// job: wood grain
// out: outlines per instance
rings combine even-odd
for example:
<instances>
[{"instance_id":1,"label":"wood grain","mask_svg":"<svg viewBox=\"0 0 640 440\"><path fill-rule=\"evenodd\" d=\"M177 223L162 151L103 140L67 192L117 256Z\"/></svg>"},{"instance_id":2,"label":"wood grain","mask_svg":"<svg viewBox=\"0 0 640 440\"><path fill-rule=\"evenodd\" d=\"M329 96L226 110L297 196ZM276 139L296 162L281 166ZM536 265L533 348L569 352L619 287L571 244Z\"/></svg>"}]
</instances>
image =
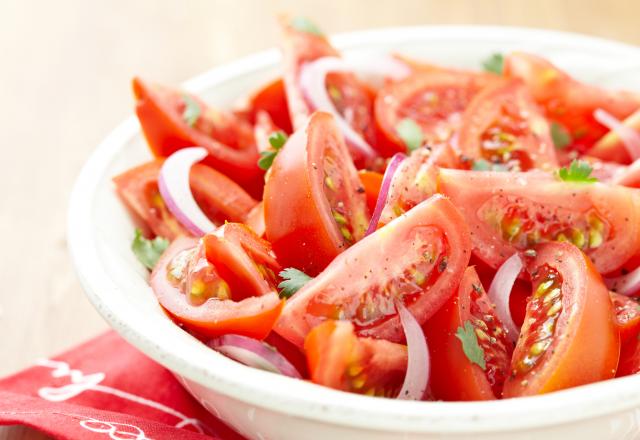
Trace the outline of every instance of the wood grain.
<instances>
[{"instance_id":1,"label":"wood grain","mask_svg":"<svg viewBox=\"0 0 640 440\"><path fill-rule=\"evenodd\" d=\"M226 0L195 0L182 2L161 0L90 2L75 0L48 2L4 0L0 19L1 87L0 120L4 121L0 136L2 167L0 174L0 227L3 237L0 270L0 376L14 372L38 358L73 345L107 328L84 297L71 267L66 248L65 225L68 193L84 161L103 136L132 110L129 80L135 73L174 85L217 64L276 44L277 30L273 17L281 12L311 16L329 33L372 27L454 23L497 24L541 27L581 32L640 44L637 19L640 14L640 3L633 0L541 0L536 2L508 0L463 1L395 0ZM0 440L11 438L43 438L23 428L0 429Z\"/></svg>"}]
</instances>

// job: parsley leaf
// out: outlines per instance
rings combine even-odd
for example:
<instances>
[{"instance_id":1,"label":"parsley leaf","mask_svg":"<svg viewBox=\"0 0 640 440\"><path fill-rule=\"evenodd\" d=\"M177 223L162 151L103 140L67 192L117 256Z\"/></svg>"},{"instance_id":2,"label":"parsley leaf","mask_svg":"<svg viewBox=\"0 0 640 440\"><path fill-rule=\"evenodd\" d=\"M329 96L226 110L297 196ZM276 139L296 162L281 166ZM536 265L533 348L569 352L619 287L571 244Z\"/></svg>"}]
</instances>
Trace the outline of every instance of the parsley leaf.
<instances>
[{"instance_id":1,"label":"parsley leaf","mask_svg":"<svg viewBox=\"0 0 640 440\"><path fill-rule=\"evenodd\" d=\"M277 131L270 134L268 140L270 144L274 149L270 151L262 151L260 154L260 158L258 161L258 165L261 169L266 171L272 166L273 162L279 151L283 147L286 142L288 138L286 134L282 131Z\"/></svg>"},{"instance_id":2,"label":"parsley leaf","mask_svg":"<svg viewBox=\"0 0 640 440\"><path fill-rule=\"evenodd\" d=\"M563 126L556 122L552 122L550 128L550 133L554 144L556 149L563 149L570 145L572 141L571 135L569 133Z\"/></svg>"},{"instance_id":3,"label":"parsley leaf","mask_svg":"<svg viewBox=\"0 0 640 440\"><path fill-rule=\"evenodd\" d=\"M169 245L169 240L159 236L151 240L144 238L140 229L135 229L135 236L131 246L132 251L143 265L149 269L153 269L161 255Z\"/></svg>"},{"instance_id":4,"label":"parsley leaf","mask_svg":"<svg viewBox=\"0 0 640 440\"><path fill-rule=\"evenodd\" d=\"M418 124L412 118L405 118L400 121L396 127L396 130L399 136L406 145L408 152L412 152L422 146L424 141L424 134Z\"/></svg>"},{"instance_id":5,"label":"parsley leaf","mask_svg":"<svg viewBox=\"0 0 640 440\"><path fill-rule=\"evenodd\" d=\"M485 354L483 348L479 345L477 337L473 326L469 320L464 321L464 327L458 327L457 331L455 336L461 341L462 347L464 353L472 364L474 363L484 370L486 369Z\"/></svg>"},{"instance_id":6,"label":"parsley leaf","mask_svg":"<svg viewBox=\"0 0 640 440\"><path fill-rule=\"evenodd\" d=\"M290 22L290 26L295 29L299 31L321 36L323 35L322 31L319 28L314 22L305 17L300 16L298 17L294 17Z\"/></svg>"},{"instance_id":7,"label":"parsley leaf","mask_svg":"<svg viewBox=\"0 0 640 440\"><path fill-rule=\"evenodd\" d=\"M197 121L201 114L201 110L200 106L197 101L193 99L190 95L184 94L183 97L183 102L185 103L185 107L182 114L183 119L189 126L193 127Z\"/></svg>"},{"instance_id":8,"label":"parsley leaf","mask_svg":"<svg viewBox=\"0 0 640 440\"><path fill-rule=\"evenodd\" d=\"M597 182L597 178L593 177L589 177L592 171L592 168L588 162L574 159L571 163L568 169L564 167L558 170L558 175L561 180L569 182L586 183L590 183Z\"/></svg>"},{"instance_id":9,"label":"parsley leaf","mask_svg":"<svg viewBox=\"0 0 640 440\"><path fill-rule=\"evenodd\" d=\"M282 290L280 292L280 297L285 298L289 298L313 278L298 269L292 268L287 268L280 272L279 276L284 279L277 287Z\"/></svg>"},{"instance_id":10,"label":"parsley leaf","mask_svg":"<svg viewBox=\"0 0 640 440\"><path fill-rule=\"evenodd\" d=\"M485 71L494 73L502 76L504 64L504 58L502 54L498 53L494 53L489 57L482 62L482 66Z\"/></svg>"}]
</instances>

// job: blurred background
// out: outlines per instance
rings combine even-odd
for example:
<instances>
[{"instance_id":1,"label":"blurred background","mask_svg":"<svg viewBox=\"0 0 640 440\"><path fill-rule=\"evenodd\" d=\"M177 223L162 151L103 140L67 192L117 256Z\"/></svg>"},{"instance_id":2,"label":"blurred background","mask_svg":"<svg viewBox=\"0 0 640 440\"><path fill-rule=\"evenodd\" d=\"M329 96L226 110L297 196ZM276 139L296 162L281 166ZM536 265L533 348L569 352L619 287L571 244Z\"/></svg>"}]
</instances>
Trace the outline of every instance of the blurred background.
<instances>
[{"instance_id":1,"label":"blurred background","mask_svg":"<svg viewBox=\"0 0 640 440\"><path fill-rule=\"evenodd\" d=\"M586 33L640 45L638 24L639 0L493 0L433 0L176 0L40 1L0 0L0 118L1 122L0 223L2 253L0 263L0 376L16 371L39 357L56 352L105 330L106 326L84 297L72 269L66 249L65 231L67 203L70 189L82 165L99 141L133 110L129 80L136 74L174 85L215 66L278 43L275 15L282 12L311 17L329 34L374 27L439 24L497 24L548 28ZM23 430L0 430L0 438L26 435Z\"/></svg>"}]
</instances>

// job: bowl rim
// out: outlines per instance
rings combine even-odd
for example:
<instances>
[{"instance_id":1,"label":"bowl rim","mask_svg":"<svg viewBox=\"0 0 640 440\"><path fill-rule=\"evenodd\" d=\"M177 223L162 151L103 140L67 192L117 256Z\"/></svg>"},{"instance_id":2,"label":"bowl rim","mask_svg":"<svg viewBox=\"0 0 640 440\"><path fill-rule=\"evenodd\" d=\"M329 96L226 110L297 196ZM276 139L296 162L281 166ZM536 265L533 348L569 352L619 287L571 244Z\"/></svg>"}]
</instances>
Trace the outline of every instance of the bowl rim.
<instances>
[{"instance_id":1,"label":"bowl rim","mask_svg":"<svg viewBox=\"0 0 640 440\"><path fill-rule=\"evenodd\" d=\"M301 418L344 426L394 432L443 433L502 432L559 425L608 415L640 407L640 376L627 377L578 387L545 395L487 402L419 402L373 398L339 391L243 366L207 348L194 339L181 348L172 347L145 325L112 293L118 290L112 278L103 271L91 223L96 191L111 161L128 141L141 134L135 116L130 116L106 137L88 159L77 178L70 198L67 229L68 245L75 270L87 297L106 321L130 343L147 355L180 376L232 398L255 406ZM508 41L536 42L567 45L629 56L640 56L640 48L627 44L590 36L566 32L531 28L495 26L445 26L394 27L359 31L337 35L330 40L340 49L372 48L376 43L426 40L445 41L479 39L498 43ZM269 49L214 68L184 83L186 90L201 92L247 73L261 71L275 66L281 57L276 49ZM185 351L193 354L193 358L186 358L178 353ZM219 367L225 374L214 374ZM174 325L176 332L183 331Z\"/></svg>"}]
</instances>

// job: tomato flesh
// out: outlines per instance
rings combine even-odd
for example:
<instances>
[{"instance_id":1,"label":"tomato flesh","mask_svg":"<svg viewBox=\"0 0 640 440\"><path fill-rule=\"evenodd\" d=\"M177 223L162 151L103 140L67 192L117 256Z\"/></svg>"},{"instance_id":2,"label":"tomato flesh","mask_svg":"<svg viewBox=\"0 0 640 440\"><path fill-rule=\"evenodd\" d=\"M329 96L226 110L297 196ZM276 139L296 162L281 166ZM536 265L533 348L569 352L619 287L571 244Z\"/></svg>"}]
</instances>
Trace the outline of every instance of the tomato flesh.
<instances>
[{"instance_id":1,"label":"tomato flesh","mask_svg":"<svg viewBox=\"0 0 640 440\"><path fill-rule=\"evenodd\" d=\"M566 243L546 243L535 247L536 255L527 261L527 268L531 276L533 292L527 305L526 315L511 362L511 374L506 380L503 393L505 397L540 394L611 378L615 375L620 349L619 335L614 323L614 310L605 285L587 257L573 245Z\"/></svg>"},{"instance_id":2,"label":"tomato flesh","mask_svg":"<svg viewBox=\"0 0 640 440\"><path fill-rule=\"evenodd\" d=\"M440 170L439 181L439 190L450 198L461 211L470 225L475 254L492 267L496 268L517 250L524 251L538 243L550 241L571 242L585 252L593 261L600 273L607 274L619 268L640 251L640 208L638 195L631 189L595 183L587 184L576 184L558 180L550 174L539 172L526 173L482 172L450 170Z\"/></svg>"},{"instance_id":3,"label":"tomato flesh","mask_svg":"<svg viewBox=\"0 0 640 440\"><path fill-rule=\"evenodd\" d=\"M378 397L396 397L402 385L406 371L408 359L406 346L383 340L357 337L352 324L348 322L329 320L315 327L305 338L304 346L312 382L340 390Z\"/></svg>"},{"instance_id":4,"label":"tomato flesh","mask_svg":"<svg viewBox=\"0 0 640 440\"><path fill-rule=\"evenodd\" d=\"M457 292L447 302L424 326L431 353L431 389L434 398L445 400L486 400L498 398L502 393L502 386L509 372L510 359L513 345L508 339L503 326L496 315L494 309L485 292L474 268L469 266L465 272ZM479 345L482 349L486 365L484 370L476 364L472 364L462 349L461 341L456 337L456 333L467 321L471 324Z\"/></svg>"},{"instance_id":5,"label":"tomato flesh","mask_svg":"<svg viewBox=\"0 0 640 440\"><path fill-rule=\"evenodd\" d=\"M614 307L617 327L620 333L621 342L625 345L631 341L635 340L638 338L640 331L640 305L637 299L621 295L614 292L610 292L611 297Z\"/></svg>"},{"instance_id":6,"label":"tomato flesh","mask_svg":"<svg viewBox=\"0 0 640 440\"><path fill-rule=\"evenodd\" d=\"M313 276L321 271L334 257L363 236L369 223L365 195L341 135L331 115L318 112L312 115L307 126L294 133L277 156L265 183L264 201L266 237L272 243L279 260L285 267L296 267Z\"/></svg>"},{"instance_id":7,"label":"tomato flesh","mask_svg":"<svg viewBox=\"0 0 640 440\"><path fill-rule=\"evenodd\" d=\"M350 320L360 336L372 336L400 343L404 337L395 308L395 302L401 299L420 323L424 323L452 295L469 260L469 239L467 227L451 203L440 196L434 196L357 243L334 259L324 271L295 294L288 302L284 312L276 327L277 332L295 344L301 346L304 338L314 326L328 319Z\"/></svg>"}]
</instances>

